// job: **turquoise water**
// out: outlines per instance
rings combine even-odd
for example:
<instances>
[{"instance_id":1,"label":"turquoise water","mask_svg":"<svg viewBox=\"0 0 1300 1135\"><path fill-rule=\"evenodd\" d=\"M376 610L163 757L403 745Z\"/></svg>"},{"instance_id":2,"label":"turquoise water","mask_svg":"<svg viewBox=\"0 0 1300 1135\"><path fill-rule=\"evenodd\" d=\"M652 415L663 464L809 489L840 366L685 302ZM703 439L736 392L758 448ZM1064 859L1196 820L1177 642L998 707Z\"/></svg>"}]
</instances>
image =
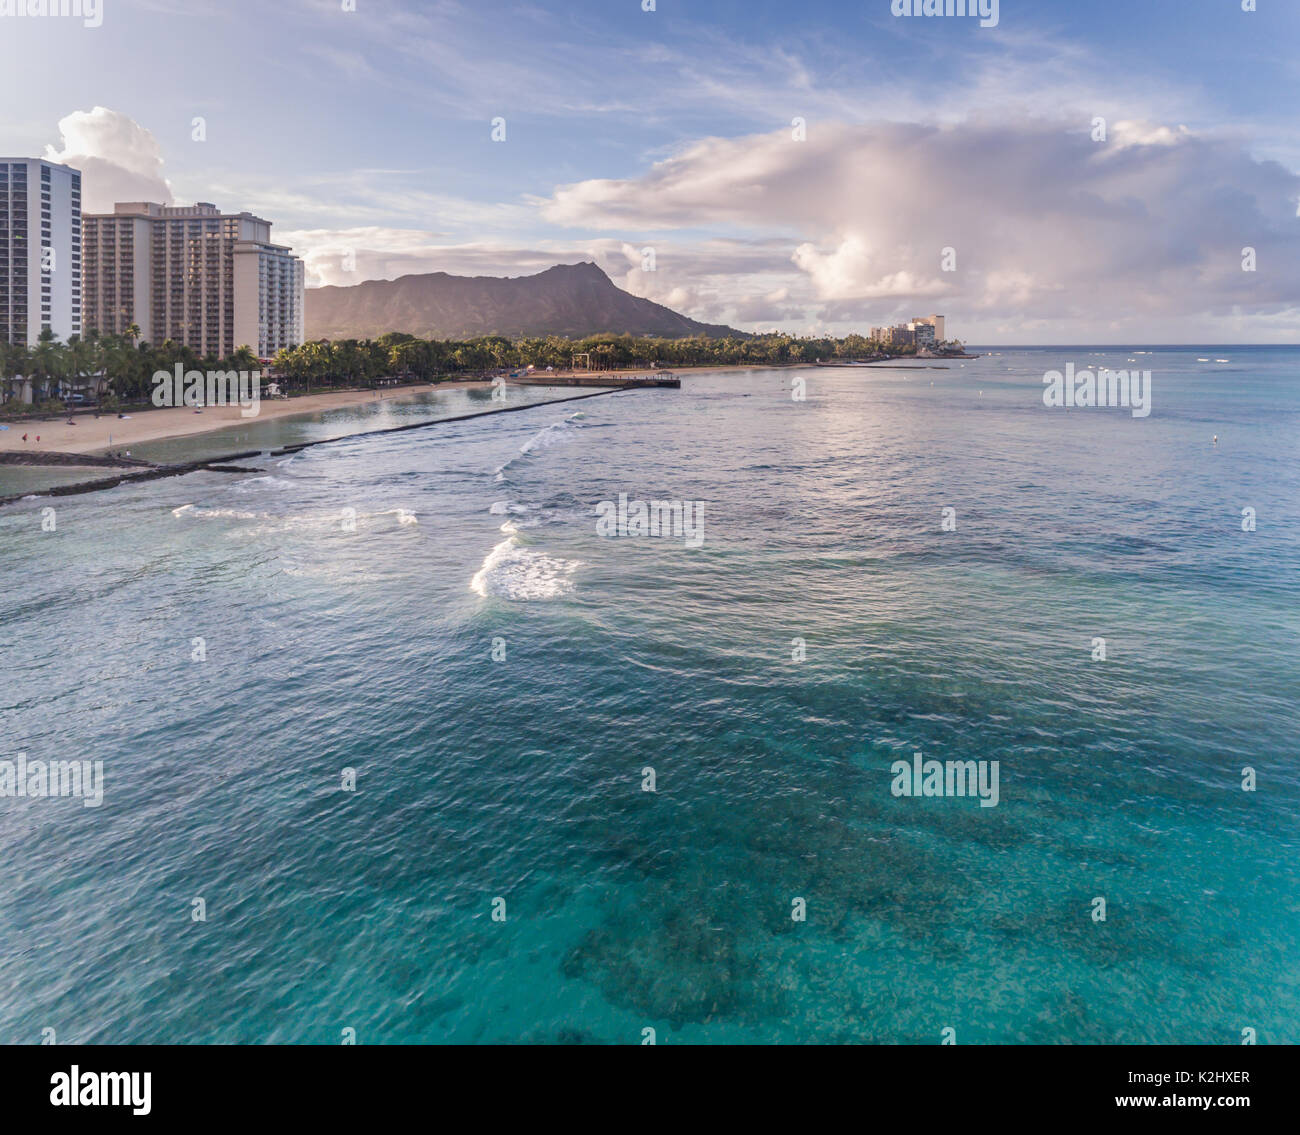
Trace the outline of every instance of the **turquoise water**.
<instances>
[{"instance_id":1,"label":"turquoise water","mask_svg":"<svg viewBox=\"0 0 1300 1135\"><path fill-rule=\"evenodd\" d=\"M258 448L269 450L304 443L313 443L345 435L392 428L508 406L526 405L568 397L580 392L571 387L506 385L503 400L495 401L490 386L439 386L395 399L382 399L378 393L373 401L275 418L257 417L205 433L150 442L133 443L131 456L161 464L178 463L221 457ZM101 469L0 465L0 498L111 477L114 471ZM151 411L146 410L133 416L144 419Z\"/></svg>"},{"instance_id":2,"label":"turquoise water","mask_svg":"<svg viewBox=\"0 0 1300 1135\"><path fill-rule=\"evenodd\" d=\"M1 799L0 1041L36 1042L48 1027L64 1042L323 1042L355 1027L359 1042L615 1042L774 1042L937 1043L948 1026L961 1043L1238 1043L1248 1027L1266 1044L1300 1040L1300 769L1297 764L1300 350L1003 350L943 371L791 370L686 375L682 391L645 391L314 448L245 476L202 474L57 501L57 531L42 532L38 499L0 511L3 759L102 759L106 794L97 810L72 799ZM1065 364L1135 366L1154 370L1153 413L1044 407L1041 375ZM1000 802L892 796L890 763L920 750L927 758L1000 761ZM704 502L704 542L596 534L596 507L619 496ZM1258 791L1241 791L1243 766L1256 769Z\"/></svg>"},{"instance_id":3,"label":"turquoise water","mask_svg":"<svg viewBox=\"0 0 1300 1135\"><path fill-rule=\"evenodd\" d=\"M89 467L30 466L0 465L0 497L15 496L26 493L37 493L61 486L83 483L99 478L110 478L115 470Z\"/></svg>"},{"instance_id":4,"label":"turquoise water","mask_svg":"<svg viewBox=\"0 0 1300 1135\"><path fill-rule=\"evenodd\" d=\"M397 399L382 399L378 393L373 401L313 413L297 414L271 419L256 418L206 434L138 444L132 448L132 455L158 463L177 463L259 448L268 450L362 432L390 429L414 423L513 406L545 402L582 392L571 387L505 385L502 401L493 400L493 389L487 386L458 386L436 387Z\"/></svg>"}]
</instances>

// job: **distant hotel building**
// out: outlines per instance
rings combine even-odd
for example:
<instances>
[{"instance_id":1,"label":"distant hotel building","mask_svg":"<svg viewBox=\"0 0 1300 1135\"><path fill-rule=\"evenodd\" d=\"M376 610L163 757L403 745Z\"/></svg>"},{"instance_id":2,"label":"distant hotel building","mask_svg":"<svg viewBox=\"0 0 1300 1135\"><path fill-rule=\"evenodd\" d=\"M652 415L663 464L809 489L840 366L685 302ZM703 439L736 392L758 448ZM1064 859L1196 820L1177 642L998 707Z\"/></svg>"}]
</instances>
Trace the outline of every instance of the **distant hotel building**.
<instances>
[{"instance_id":1,"label":"distant hotel building","mask_svg":"<svg viewBox=\"0 0 1300 1135\"><path fill-rule=\"evenodd\" d=\"M82 333L82 259L81 172L69 167L40 159L0 158L0 336L7 342L34 347L43 329L49 329L60 341Z\"/></svg>"},{"instance_id":2,"label":"distant hotel building","mask_svg":"<svg viewBox=\"0 0 1300 1135\"><path fill-rule=\"evenodd\" d=\"M919 347L932 347L945 340L945 317L941 315L932 315L924 317L916 316L906 324L871 329L871 338L884 344L899 346L906 345Z\"/></svg>"},{"instance_id":3,"label":"distant hotel building","mask_svg":"<svg viewBox=\"0 0 1300 1135\"><path fill-rule=\"evenodd\" d=\"M121 334L133 323L140 327L141 339L156 345L170 339L201 354L225 358L245 344L261 359L303 342L304 265L287 247L270 243L270 223L249 213L223 214L209 202L179 208L147 202L117 203L113 214L88 215L84 219L85 326L103 333Z\"/></svg>"},{"instance_id":4,"label":"distant hotel building","mask_svg":"<svg viewBox=\"0 0 1300 1135\"><path fill-rule=\"evenodd\" d=\"M896 346L915 345L915 332L902 325L896 325L891 327L872 328L871 338L883 344Z\"/></svg>"},{"instance_id":5,"label":"distant hotel building","mask_svg":"<svg viewBox=\"0 0 1300 1135\"><path fill-rule=\"evenodd\" d=\"M936 342L936 334L934 325L923 320L914 319L907 324L907 329L914 335L914 341L918 347L925 346L934 346Z\"/></svg>"}]
</instances>

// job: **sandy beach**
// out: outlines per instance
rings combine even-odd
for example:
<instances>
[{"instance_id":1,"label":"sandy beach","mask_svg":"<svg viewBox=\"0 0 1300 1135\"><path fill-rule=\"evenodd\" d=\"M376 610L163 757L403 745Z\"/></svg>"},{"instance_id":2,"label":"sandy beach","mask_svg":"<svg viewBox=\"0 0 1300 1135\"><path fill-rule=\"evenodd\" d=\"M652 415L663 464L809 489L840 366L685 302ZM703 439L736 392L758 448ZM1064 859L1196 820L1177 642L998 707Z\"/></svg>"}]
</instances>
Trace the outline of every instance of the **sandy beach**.
<instances>
[{"instance_id":1,"label":"sandy beach","mask_svg":"<svg viewBox=\"0 0 1300 1135\"><path fill-rule=\"evenodd\" d=\"M0 430L0 451L39 451L78 454L99 453L108 449L124 452L141 443L198 435L237 425L409 397L445 388L486 388L492 384L484 379L417 384L363 391L351 390L307 395L285 399L262 399L256 418L242 418L239 406L209 407L197 414L192 408L133 410L125 420L109 413L96 419L92 414L78 413L72 426L63 418L6 423L8 430ZM744 364L665 367L655 370L612 372L611 379L642 375L767 369ZM559 372L541 377L554 378L559 386L572 372ZM599 377L602 372L582 372L587 379Z\"/></svg>"},{"instance_id":2,"label":"sandy beach","mask_svg":"<svg viewBox=\"0 0 1300 1135\"><path fill-rule=\"evenodd\" d=\"M426 383L368 391L338 391L278 400L262 399L256 418L242 418L239 406L205 408L200 414L189 408L156 409L133 412L126 420L109 413L97 418L90 414L77 414L73 426L64 419L7 423L8 431L0 431L0 451L40 450L67 453L95 453L110 448L125 451L140 443L201 434L233 426L408 397L446 387L468 388L489 386L489 382L444 382L436 386Z\"/></svg>"}]
</instances>

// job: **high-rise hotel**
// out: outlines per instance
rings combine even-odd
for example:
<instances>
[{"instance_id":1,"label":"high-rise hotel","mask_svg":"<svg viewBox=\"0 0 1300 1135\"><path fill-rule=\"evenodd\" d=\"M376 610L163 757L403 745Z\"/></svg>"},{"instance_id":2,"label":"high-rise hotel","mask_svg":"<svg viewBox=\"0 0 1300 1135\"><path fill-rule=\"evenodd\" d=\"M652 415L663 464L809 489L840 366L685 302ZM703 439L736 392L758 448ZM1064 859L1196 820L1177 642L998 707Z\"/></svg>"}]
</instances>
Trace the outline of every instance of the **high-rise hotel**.
<instances>
[{"instance_id":1,"label":"high-rise hotel","mask_svg":"<svg viewBox=\"0 0 1300 1135\"><path fill-rule=\"evenodd\" d=\"M183 207L139 202L117 204L113 214L95 214L84 217L85 327L119 335L134 323L140 330L140 337L156 346L170 339L201 354L225 358L245 344L261 359L303 342L304 265L287 247L270 243L270 223L249 213L223 214L209 202Z\"/></svg>"},{"instance_id":2,"label":"high-rise hotel","mask_svg":"<svg viewBox=\"0 0 1300 1135\"><path fill-rule=\"evenodd\" d=\"M81 173L64 165L39 159L0 157L0 339L33 348L46 328L62 341L82 333L82 258Z\"/></svg>"}]
</instances>

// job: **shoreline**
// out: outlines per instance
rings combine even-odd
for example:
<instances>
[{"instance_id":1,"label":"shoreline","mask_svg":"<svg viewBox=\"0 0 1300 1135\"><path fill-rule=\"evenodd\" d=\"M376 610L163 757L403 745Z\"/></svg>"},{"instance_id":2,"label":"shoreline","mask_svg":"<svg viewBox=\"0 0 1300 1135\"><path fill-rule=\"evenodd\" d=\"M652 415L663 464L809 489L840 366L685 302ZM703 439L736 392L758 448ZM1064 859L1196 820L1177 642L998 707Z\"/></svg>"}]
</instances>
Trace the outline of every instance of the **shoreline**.
<instances>
[{"instance_id":1,"label":"shoreline","mask_svg":"<svg viewBox=\"0 0 1300 1135\"><path fill-rule=\"evenodd\" d=\"M122 484L176 477L199 471L237 473L257 472L257 469L231 464L246 459L295 454L311 447L334 444L354 438L399 433L488 416L525 411L572 401L588 399L621 392L618 388L605 388L541 402L525 403L372 430L303 442L269 450L257 449L180 463L153 465L118 473L112 476L0 496L0 508L27 499L86 494L116 487ZM70 461L65 467L76 467Z\"/></svg>"},{"instance_id":2,"label":"shoreline","mask_svg":"<svg viewBox=\"0 0 1300 1135\"><path fill-rule=\"evenodd\" d=\"M77 424L72 426L62 417L13 423L0 432L0 453L104 456L110 450L124 455L136 445L195 437L242 425L249 426L266 421L410 398L444 389L490 389L490 379L464 379L362 390L331 391L281 399L262 399L257 417L243 418L239 406L207 407L200 414L187 407L139 410L123 420L111 414L97 418L81 410L73 417ZM808 367L819 364L780 363L776 364L703 364L660 368L659 373L698 374ZM635 368L631 371L579 372L588 381L607 375L614 381L634 373L653 377L657 371ZM568 371L545 375L522 385L546 385L545 378L554 378L558 386L572 385L562 380L572 375ZM62 464L37 460L31 465ZM16 461L4 464L30 464Z\"/></svg>"},{"instance_id":3,"label":"shoreline","mask_svg":"<svg viewBox=\"0 0 1300 1135\"><path fill-rule=\"evenodd\" d=\"M85 413L76 414L77 425L69 425L65 419L29 422L10 425L7 431L0 431L0 451L21 453L40 451L80 455L95 455L109 449L125 452L134 445L198 436L240 425L249 426L266 421L405 398L446 388L467 389L491 387L491 383L482 379L431 384L425 383L371 390L347 390L260 401L257 417L242 417L238 406L208 407L199 414L187 407L142 410L126 419L105 415L97 419Z\"/></svg>"},{"instance_id":4,"label":"shoreline","mask_svg":"<svg viewBox=\"0 0 1300 1135\"><path fill-rule=\"evenodd\" d=\"M76 425L69 425L64 417L8 423L8 430L0 430L0 453L50 453L60 455L103 455L109 450L124 454L135 445L195 437L237 426L249 426L268 421L408 398L445 389L490 389L491 379L464 379L362 390L331 391L282 399L262 399L257 417L242 418L239 406L206 407L200 415L188 407L138 410L124 420L108 414L97 419L81 410L75 415ZM682 372L771 369L743 364L667 368ZM630 372L654 375L654 370L581 372L586 377L627 377ZM549 375L564 387L567 371ZM519 385L547 385L544 381Z\"/></svg>"}]
</instances>

